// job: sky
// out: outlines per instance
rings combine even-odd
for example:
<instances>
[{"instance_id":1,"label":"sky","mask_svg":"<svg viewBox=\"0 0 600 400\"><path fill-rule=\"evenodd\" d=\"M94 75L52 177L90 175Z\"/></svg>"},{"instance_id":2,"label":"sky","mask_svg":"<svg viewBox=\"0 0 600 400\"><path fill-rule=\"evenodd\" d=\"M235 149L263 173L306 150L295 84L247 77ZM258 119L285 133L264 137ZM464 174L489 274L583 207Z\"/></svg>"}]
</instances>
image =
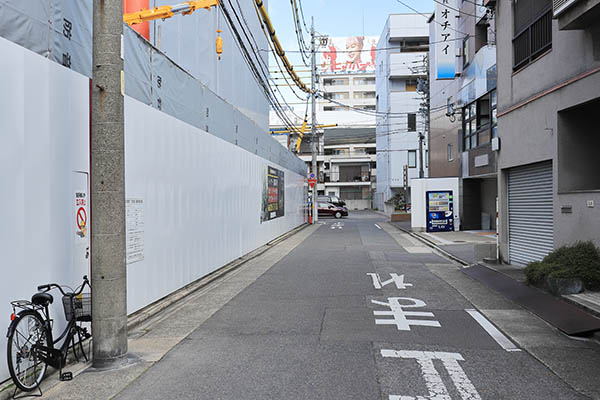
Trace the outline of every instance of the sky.
<instances>
[{"instance_id":1,"label":"sky","mask_svg":"<svg viewBox=\"0 0 600 400\"><path fill-rule=\"evenodd\" d=\"M316 31L320 34L333 37L356 36L377 36L381 34L389 14L394 13L415 13L411 9L403 5L397 0L299 0L302 5L307 24L310 29L310 19L314 17ZM290 0L268 0L268 11L276 33L285 51L298 50L298 44L294 29L292 11ZM434 8L434 0L400 0L404 3L420 12L431 13ZM288 52L287 55L291 63L295 65L295 69L300 69L301 59L297 53ZM280 87L289 103L295 107L299 100L292 95L284 87ZM310 38L305 32L305 40L310 44ZM275 64L274 60L271 56L270 61L271 67ZM302 79L308 83L310 79ZM298 74L304 77L308 74Z\"/></svg>"},{"instance_id":2,"label":"sky","mask_svg":"<svg viewBox=\"0 0 600 400\"><path fill-rule=\"evenodd\" d=\"M396 0L301 0L307 24L310 24L311 15L315 17L315 28L318 32L332 36L354 36L358 35L379 36L382 31L388 15L392 13L410 13L414 12ZM269 0L268 4L270 17L281 40L294 38L290 0ZM434 0L402 0L403 2L421 12L432 12L434 7Z\"/></svg>"}]
</instances>

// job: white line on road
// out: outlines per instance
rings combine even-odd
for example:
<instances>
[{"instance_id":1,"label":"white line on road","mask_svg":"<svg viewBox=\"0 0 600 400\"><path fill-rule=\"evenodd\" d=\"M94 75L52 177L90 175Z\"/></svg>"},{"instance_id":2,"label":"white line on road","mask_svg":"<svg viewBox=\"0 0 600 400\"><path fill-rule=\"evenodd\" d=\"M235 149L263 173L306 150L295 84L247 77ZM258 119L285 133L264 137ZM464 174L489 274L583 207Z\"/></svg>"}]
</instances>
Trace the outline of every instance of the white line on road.
<instances>
[{"instance_id":1,"label":"white line on road","mask_svg":"<svg viewBox=\"0 0 600 400\"><path fill-rule=\"evenodd\" d=\"M376 228L377 228L381 230L382 229L378 224L374 224Z\"/></svg>"},{"instance_id":2,"label":"white line on road","mask_svg":"<svg viewBox=\"0 0 600 400\"><path fill-rule=\"evenodd\" d=\"M483 328L504 350L511 352L515 352L522 350L518 348L515 345L480 313L473 309L466 309L465 311L471 315Z\"/></svg>"},{"instance_id":3,"label":"white line on road","mask_svg":"<svg viewBox=\"0 0 600 400\"><path fill-rule=\"evenodd\" d=\"M392 357L406 359L414 359L420 366L423 379L428 390L428 396L402 396L390 395L388 400L420 400L429 399L450 400L451 396L440 375L436 369L433 360L440 360L459 394L463 400L481 400L481 397L468 377L460 365L458 361L465 361L462 355L458 353L423 351L399 351L383 349L381 351L382 357Z\"/></svg>"}]
</instances>

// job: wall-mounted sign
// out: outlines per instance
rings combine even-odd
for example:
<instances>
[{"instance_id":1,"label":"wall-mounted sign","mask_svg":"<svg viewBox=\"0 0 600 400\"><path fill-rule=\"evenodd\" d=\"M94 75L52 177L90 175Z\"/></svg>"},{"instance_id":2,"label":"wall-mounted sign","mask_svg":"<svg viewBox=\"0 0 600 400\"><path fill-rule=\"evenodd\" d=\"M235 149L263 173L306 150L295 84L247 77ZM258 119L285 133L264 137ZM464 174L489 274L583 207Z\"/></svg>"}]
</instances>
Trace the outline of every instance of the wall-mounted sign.
<instances>
[{"instance_id":1,"label":"wall-mounted sign","mask_svg":"<svg viewBox=\"0 0 600 400\"><path fill-rule=\"evenodd\" d=\"M435 63L436 79L455 79L456 50L457 32L457 0L441 0L436 2L434 22L435 36L434 44L435 48Z\"/></svg>"},{"instance_id":2,"label":"wall-mounted sign","mask_svg":"<svg viewBox=\"0 0 600 400\"><path fill-rule=\"evenodd\" d=\"M126 260L127 264L131 264L140 261L144 260L144 232L145 228L144 209L144 200L140 198L126 198Z\"/></svg>"},{"instance_id":3,"label":"wall-mounted sign","mask_svg":"<svg viewBox=\"0 0 600 400\"><path fill-rule=\"evenodd\" d=\"M285 201L285 189L284 172L272 167L267 167L263 179L262 203L261 218L261 223L284 215Z\"/></svg>"},{"instance_id":4,"label":"wall-mounted sign","mask_svg":"<svg viewBox=\"0 0 600 400\"><path fill-rule=\"evenodd\" d=\"M453 191L426 191L426 198L427 232L454 231L453 197Z\"/></svg>"},{"instance_id":5,"label":"wall-mounted sign","mask_svg":"<svg viewBox=\"0 0 600 400\"><path fill-rule=\"evenodd\" d=\"M374 73L376 68L375 64L376 56L376 48L379 38L375 36L355 36L351 37L344 37L328 38L320 53L320 72L324 74L339 73L358 73L363 72Z\"/></svg>"}]
</instances>

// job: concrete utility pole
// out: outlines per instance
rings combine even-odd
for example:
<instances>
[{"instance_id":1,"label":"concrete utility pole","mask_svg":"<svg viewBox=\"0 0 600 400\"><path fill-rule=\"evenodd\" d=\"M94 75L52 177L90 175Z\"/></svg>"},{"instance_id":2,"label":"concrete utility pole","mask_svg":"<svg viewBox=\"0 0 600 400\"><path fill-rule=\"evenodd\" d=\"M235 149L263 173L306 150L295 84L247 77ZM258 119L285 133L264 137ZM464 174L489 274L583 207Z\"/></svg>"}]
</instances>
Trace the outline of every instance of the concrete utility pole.
<instances>
[{"instance_id":1,"label":"concrete utility pole","mask_svg":"<svg viewBox=\"0 0 600 400\"><path fill-rule=\"evenodd\" d=\"M313 217L313 224L318 221L317 189L319 181L319 176L317 168L317 157L318 147L316 129L316 69L315 46L314 16L312 17L311 34L311 82L312 114L311 134L312 142L312 164L311 168L317 180L313 189L312 197Z\"/></svg>"},{"instance_id":2,"label":"concrete utility pole","mask_svg":"<svg viewBox=\"0 0 600 400\"><path fill-rule=\"evenodd\" d=\"M126 240L125 235L124 131L123 90L122 82L123 60L121 56L121 40L123 32L123 0L93 0L93 73L92 98L91 175L92 225L91 229L92 281L93 366L97 368L108 368L117 367L127 362Z\"/></svg>"}]
</instances>

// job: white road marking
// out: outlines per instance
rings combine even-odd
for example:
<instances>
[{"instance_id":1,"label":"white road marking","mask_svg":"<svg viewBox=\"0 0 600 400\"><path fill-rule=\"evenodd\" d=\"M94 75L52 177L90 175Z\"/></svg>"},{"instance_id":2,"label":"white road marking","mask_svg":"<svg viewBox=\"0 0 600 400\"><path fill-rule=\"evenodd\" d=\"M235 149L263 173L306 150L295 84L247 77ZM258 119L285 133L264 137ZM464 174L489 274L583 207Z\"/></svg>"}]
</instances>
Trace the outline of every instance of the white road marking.
<instances>
[{"instance_id":1,"label":"white road marking","mask_svg":"<svg viewBox=\"0 0 600 400\"><path fill-rule=\"evenodd\" d=\"M380 289L390 283L395 283L397 289L404 289L414 286L410 283L404 283L404 275L398 275L395 273L390 273L391 279L386 281L382 281L379 274L373 273L367 273L367 275L371 276L375 289Z\"/></svg>"},{"instance_id":2,"label":"white road marking","mask_svg":"<svg viewBox=\"0 0 600 400\"><path fill-rule=\"evenodd\" d=\"M385 306L390 308L390 311L373 311L374 316L392 316L392 319L375 319L375 323L378 325L396 325L397 329L404 331L411 331L410 326L420 326L441 327L440 323L435 320L419 320L406 318L407 316L412 317L435 317L433 313L429 312L405 311L402 308L421 308L426 306L425 302L417 299L401 297L393 297L389 298L387 303L375 300L370 300L374 304ZM407 301L413 304L401 305L399 301Z\"/></svg>"},{"instance_id":3,"label":"white road marking","mask_svg":"<svg viewBox=\"0 0 600 400\"><path fill-rule=\"evenodd\" d=\"M374 224L376 228L377 228L381 230L382 229L378 224Z\"/></svg>"},{"instance_id":4,"label":"white road marking","mask_svg":"<svg viewBox=\"0 0 600 400\"><path fill-rule=\"evenodd\" d=\"M511 352L515 352L522 351L518 347L503 334L492 324L480 313L473 309L466 309L465 311L475 319L482 327L501 347L507 351Z\"/></svg>"},{"instance_id":5,"label":"white road marking","mask_svg":"<svg viewBox=\"0 0 600 400\"><path fill-rule=\"evenodd\" d=\"M390 357L416 360L420 367L422 375L429 393L427 396L404 396L390 395L388 400L451 400L449 393L440 375L436 369L433 360L441 360L442 363L457 390L463 400L482 400L477 391L457 361L465 361L461 354L457 353L422 351L399 351L382 349L381 352L382 357Z\"/></svg>"}]
</instances>

